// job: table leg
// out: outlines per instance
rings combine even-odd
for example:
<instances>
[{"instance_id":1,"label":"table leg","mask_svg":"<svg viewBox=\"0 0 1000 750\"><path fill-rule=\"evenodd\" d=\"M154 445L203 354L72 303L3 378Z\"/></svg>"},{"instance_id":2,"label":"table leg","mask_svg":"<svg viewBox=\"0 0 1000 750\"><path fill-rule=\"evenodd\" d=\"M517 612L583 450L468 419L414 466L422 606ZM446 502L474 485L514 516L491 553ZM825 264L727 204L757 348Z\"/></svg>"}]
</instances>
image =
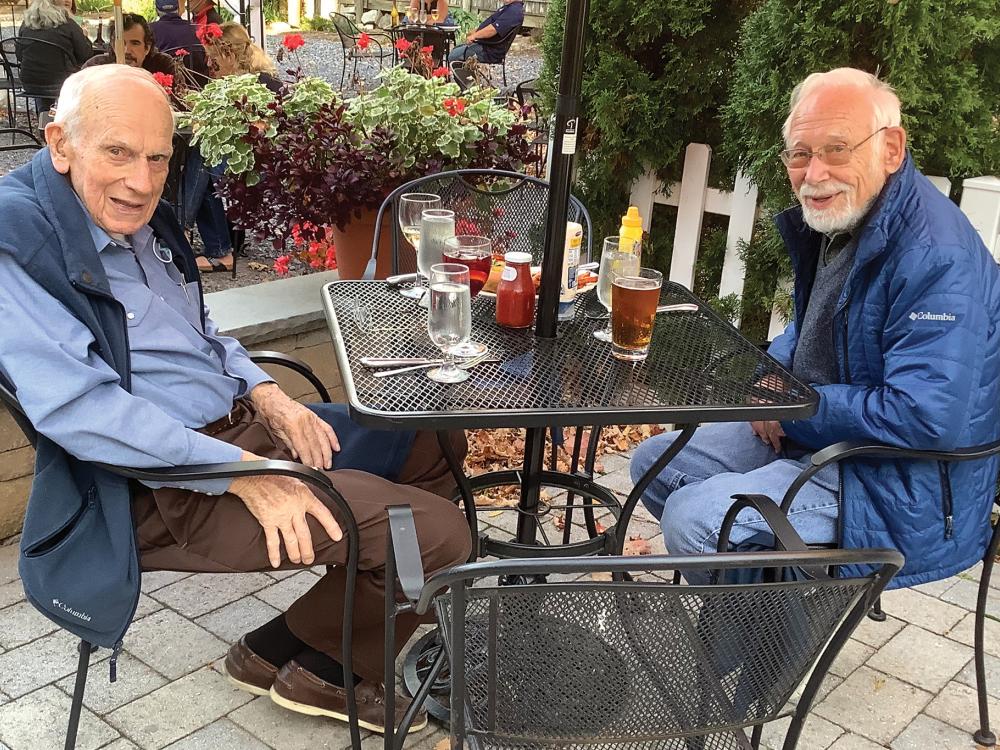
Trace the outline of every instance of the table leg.
<instances>
[{"instance_id":1,"label":"table leg","mask_svg":"<svg viewBox=\"0 0 1000 750\"><path fill-rule=\"evenodd\" d=\"M516 539L517 543L529 545L536 543L537 529L537 514L540 500L541 480L541 472L544 467L544 455L546 428L530 428L526 430L524 462L521 474L521 489Z\"/></svg>"},{"instance_id":2,"label":"table leg","mask_svg":"<svg viewBox=\"0 0 1000 750\"><path fill-rule=\"evenodd\" d=\"M697 429L697 425L689 425L682 427L680 433L660 457L644 474L632 489L622 509L617 525L612 555L622 555L624 544L627 538L627 527L635 507L642 495L653 480L680 451L687 443Z\"/></svg>"}]
</instances>

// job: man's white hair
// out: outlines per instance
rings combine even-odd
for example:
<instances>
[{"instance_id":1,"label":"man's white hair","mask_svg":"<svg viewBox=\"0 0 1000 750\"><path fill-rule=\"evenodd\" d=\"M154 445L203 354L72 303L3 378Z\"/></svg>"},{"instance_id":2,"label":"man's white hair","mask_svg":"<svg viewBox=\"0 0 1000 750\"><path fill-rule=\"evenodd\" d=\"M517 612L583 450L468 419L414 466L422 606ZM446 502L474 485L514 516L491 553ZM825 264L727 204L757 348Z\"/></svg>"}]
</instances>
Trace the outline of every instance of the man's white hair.
<instances>
[{"instance_id":1,"label":"man's white hair","mask_svg":"<svg viewBox=\"0 0 1000 750\"><path fill-rule=\"evenodd\" d=\"M873 131L885 127L898 127L901 123L901 108L899 99L894 90L890 85L867 72L859 69L843 67L820 73L812 73L794 88L790 97L789 112L782 129L783 138L786 145L790 145L789 140L792 119L799 104L818 89L825 86L848 86L857 88L870 98L874 113Z\"/></svg>"},{"instance_id":2,"label":"man's white hair","mask_svg":"<svg viewBox=\"0 0 1000 750\"><path fill-rule=\"evenodd\" d=\"M26 28L33 29L42 29L55 28L71 20L70 13L60 0L32 0L24 14L23 23Z\"/></svg>"},{"instance_id":3,"label":"man's white hair","mask_svg":"<svg viewBox=\"0 0 1000 750\"><path fill-rule=\"evenodd\" d=\"M130 80L147 84L162 95L169 110L170 102L167 93L145 69L133 67L128 65L106 64L85 68L67 78L61 88L57 103L56 112L53 122L62 126L63 130L72 141L80 130L80 126L86 113L92 109L94 96L106 88L113 91L121 88L124 82Z\"/></svg>"}]
</instances>

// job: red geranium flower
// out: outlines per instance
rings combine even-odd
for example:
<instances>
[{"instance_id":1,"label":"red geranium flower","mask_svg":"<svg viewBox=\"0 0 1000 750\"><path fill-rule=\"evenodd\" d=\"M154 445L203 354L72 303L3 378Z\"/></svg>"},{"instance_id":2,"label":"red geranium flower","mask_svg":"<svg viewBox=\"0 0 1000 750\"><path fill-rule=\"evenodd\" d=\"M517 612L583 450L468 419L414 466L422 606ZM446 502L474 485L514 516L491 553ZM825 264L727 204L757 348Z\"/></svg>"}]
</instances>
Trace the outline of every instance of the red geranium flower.
<instances>
[{"instance_id":1,"label":"red geranium flower","mask_svg":"<svg viewBox=\"0 0 1000 750\"><path fill-rule=\"evenodd\" d=\"M167 91L171 91L174 81L174 77L173 75L160 72L153 73L154 80L163 87Z\"/></svg>"},{"instance_id":2,"label":"red geranium flower","mask_svg":"<svg viewBox=\"0 0 1000 750\"><path fill-rule=\"evenodd\" d=\"M216 23L210 23L196 28L196 35L200 43L204 45L209 44L213 41L222 37L223 33L220 25Z\"/></svg>"},{"instance_id":3,"label":"red geranium flower","mask_svg":"<svg viewBox=\"0 0 1000 750\"><path fill-rule=\"evenodd\" d=\"M359 37L357 41L357 46L362 50L366 50L369 46L371 40L370 36L366 32L362 32Z\"/></svg>"},{"instance_id":4,"label":"red geranium flower","mask_svg":"<svg viewBox=\"0 0 1000 750\"><path fill-rule=\"evenodd\" d=\"M449 115L454 117L465 111L466 103L462 98L447 98L442 103L445 110Z\"/></svg>"},{"instance_id":5,"label":"red geranium flower","mask_svg":"<svg viewBox=\"0 0 1000 750\"><path fill-rule=\"evenodd\" d=\"M427 45L429 46L425 46L421 47L421 53L429 55L433 53L433 46L431 45Z\"/></svg>"},{"instance_id":6,"label":"red geranium flower","mask_svg":"<svg viewBox=\"0 0 1000 750\"><path fill-rule=\"evenodd\" d=\"M291 259L289 255L284 255L277 258L274 263L274 269L278 275L283 276L289 274L289 264Z\"/></svg>"},{"instance_id":7,"label":"red geranium flower","mask_svg":"<svg viewBox=\"0 0 1000 750\"><path fill-rule=\"evenodd\" d=\"M401 53L406 53L413 45L410 41L404 38L399 38L395 43L395 49Z\"/></svg>"},{"instance_id":8,"label":"red geranium flower","mask_svg":"<svg viewBox=\"0 0 1000 750\"><path fill-rule=\"evenodd\" d=\"M182 57L187 55L190 54L188 50L182 48L174 51L174 55L177 57Z\"/></svg>"},{"instance_id":9,"label":"red geranium flower","mask_svg":"<svg viewBox=\"0 0 1000 750\"><path fill-rule=\"evenodd\" d=\"M445 78L449 77L450 73L449 67L442 66L437 68L432 71L432 77L438 77Z\"/></svg>"},{"instance_id":10,"label":"red geranium flower","mask_svg":"<svg viewBox=\"0 0 1000 750\"><path fill-rule=\"evenodd\" d=\"M283 39L282 43L284 47L290 51L294 51L305 44L304 39L300 34L287 34Z\"/></svg>"}]
</instances>

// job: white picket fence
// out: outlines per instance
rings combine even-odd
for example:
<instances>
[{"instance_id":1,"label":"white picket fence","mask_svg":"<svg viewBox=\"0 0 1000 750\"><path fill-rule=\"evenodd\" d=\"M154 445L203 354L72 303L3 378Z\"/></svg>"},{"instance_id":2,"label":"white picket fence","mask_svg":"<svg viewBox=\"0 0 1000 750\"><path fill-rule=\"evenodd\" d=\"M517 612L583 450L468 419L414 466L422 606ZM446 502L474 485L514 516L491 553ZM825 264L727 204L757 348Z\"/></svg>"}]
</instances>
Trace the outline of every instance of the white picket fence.
<instances>
[{"instance_id":1,"label":"white picket fence","mask_svg":"<svg viewBox=\"0 0 1000 750\"><path fill-rule=\"evenodd\" d=\"M681 182L666 187L651 173L647 173L634 182L631 189L630 203L637 206L643 219L643 229L648 232L654 205L659 204L677 207L677 217L669 279L690 289L693 285L704 214L709 213L730 217L719 294L742 296L745 280L745 268L739 253L739 245L750 240L757 215L757 190L743 174L738 175L732 193L707 186L712 150L707 144L693 143L687 146ZM961 206L995 258L1000 262L1000 177L988 176L964 179ZM776 308L772 313L768 336L770 340L784 329L785 321ZM950 192L951 182L946 177L929 177L931 181L946 195ZM791 283L786 280L779 283L787 290Z\"/></svg>"}]
</instances>

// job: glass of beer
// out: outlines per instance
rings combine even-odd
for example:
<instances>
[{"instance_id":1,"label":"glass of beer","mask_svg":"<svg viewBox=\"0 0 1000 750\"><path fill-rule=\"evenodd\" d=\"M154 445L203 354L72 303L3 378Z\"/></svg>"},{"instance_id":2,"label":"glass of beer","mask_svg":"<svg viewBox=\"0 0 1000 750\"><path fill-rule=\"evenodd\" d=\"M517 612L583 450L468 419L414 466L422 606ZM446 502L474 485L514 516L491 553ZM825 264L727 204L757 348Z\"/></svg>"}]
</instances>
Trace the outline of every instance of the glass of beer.
<instances>
[{"instance_id":1,"label":"glass of beer","mask_svg":"<svg viewBox=\"0 0 1000 750\"><path fill-rule=\"evenodd\" d=\"M653 330L662 282L662 274L654 269L640 268L637 274L618 276L613 282L611 321L612 333L612 353L614 357L627 361L642 361L647 357Z\"/></svg>"}]
</instances>

